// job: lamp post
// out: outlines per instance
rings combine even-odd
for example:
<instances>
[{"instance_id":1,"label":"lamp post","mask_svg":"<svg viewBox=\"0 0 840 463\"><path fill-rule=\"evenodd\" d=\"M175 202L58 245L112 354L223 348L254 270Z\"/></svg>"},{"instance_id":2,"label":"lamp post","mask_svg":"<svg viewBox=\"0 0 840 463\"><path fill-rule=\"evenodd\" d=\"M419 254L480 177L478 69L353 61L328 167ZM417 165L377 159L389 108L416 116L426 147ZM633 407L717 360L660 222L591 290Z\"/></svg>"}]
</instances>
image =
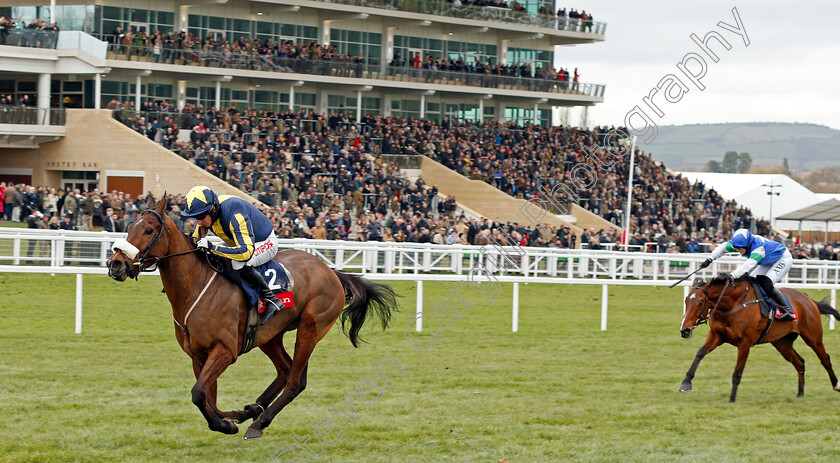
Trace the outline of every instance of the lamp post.
<instances>
[{"instance_id":1,"label":"lamp post","mask_svg":"<svg viewBox=\"0 0 840 463\"><path fill-rule=\"evenodd\" d=\"M770 218L770 223L771 229L773 226L773 196L779 196L780 192L773 191L776 188L782 188L784 185L777 185L772 183L768 184L761 185L770 189L767 193L770 197L770 210L769 214Z\"/></svg>"}]
</instances>

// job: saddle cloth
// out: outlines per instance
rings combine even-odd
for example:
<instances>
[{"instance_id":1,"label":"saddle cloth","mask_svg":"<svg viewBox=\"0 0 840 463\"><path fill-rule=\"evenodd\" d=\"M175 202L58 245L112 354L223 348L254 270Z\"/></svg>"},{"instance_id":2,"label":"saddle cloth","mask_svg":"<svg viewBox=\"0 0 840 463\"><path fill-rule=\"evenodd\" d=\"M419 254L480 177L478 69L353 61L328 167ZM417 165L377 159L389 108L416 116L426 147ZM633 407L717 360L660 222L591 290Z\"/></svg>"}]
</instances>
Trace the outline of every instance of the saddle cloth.
<instances>
[{"instance_id":1,"label":"saddle cloth","mask_svg":"<svg viewBox=\"0 0 840 463\"><path fill-rule=\"evenodd\" d=\"M749 277L750 284L754 290L756 295L759 295L759 304L762 318L769 318L769 313L773 312L776 319L780 317L782 313L775 301L765 293L763 289L754 278ZM793 309L787 296L783 292L782 294L786 303L793 313L796 321L798 319L798 315Z\"/></svg>"},{"instance_id":2,"label":"saddle cloth","mask_svg":"<svg viewBox=\"0 0 840 463\"><path fill-rule=\"evenodd\" d=\"M265 280L269 287L283 303L283 308L291 308L294 304L292 293L293 281L285 267L281 264L273 260L257 268ZM242 286L248 297L249 301L249 308L259 304L259 313L264 312L264 308L259 297L259 289L248 284L242 280Z\"/></svg>"}]
</instances>

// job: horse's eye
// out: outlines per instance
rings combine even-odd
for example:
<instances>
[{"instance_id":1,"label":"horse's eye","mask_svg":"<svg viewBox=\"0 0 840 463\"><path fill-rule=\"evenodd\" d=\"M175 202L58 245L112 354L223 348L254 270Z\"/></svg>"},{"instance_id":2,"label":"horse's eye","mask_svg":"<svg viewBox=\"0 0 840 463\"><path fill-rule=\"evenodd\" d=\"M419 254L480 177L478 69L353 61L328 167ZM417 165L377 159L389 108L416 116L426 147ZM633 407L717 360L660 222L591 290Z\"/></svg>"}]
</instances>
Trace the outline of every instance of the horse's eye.
<instances>
[{"instance_id":1,"label":"horse's eye","mask_svg":"<svg viewBox=\"0 0 840 463\"><path fill-rule=\"evenodd\" d=\"M150 235L153 233L153 229L151 228L146 228L143 234Z\"/></svg>"}]
</instances>

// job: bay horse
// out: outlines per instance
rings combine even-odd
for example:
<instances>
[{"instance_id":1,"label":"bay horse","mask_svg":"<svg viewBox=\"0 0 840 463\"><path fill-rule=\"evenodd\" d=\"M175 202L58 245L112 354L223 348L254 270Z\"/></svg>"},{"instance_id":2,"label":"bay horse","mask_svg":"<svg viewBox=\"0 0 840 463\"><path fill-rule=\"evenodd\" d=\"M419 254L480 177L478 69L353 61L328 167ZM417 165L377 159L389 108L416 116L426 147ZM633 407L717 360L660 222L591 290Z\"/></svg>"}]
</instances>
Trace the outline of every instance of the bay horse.
<instances>
[{"instance_id":1,"label":"bay horse","mask_svg":"<svg viewBox=\"0 0 840 463\"><path fill-rule=\"evenodd\" d=\"M107 261L109 277L122 282L157 264L165 292L172 307L176 339L181 347L191 358L196 381L192 391L192 401L202 413L211 430L229 434L238 433L237 423L255 419L245 433L245 439L259 438L278 413L306 388L308 360L315 346L327 333L340 316L345 333L354 347L358 346L360 329L369 315L378 318L385 330L396 307L396 295L390 287L331 269L318 258L300 250L288 250L277 253L275 260L285 265L295 283L292 289L294 306L280 311L259 329L255 344L273 361L277 376L255 402L237 411L220 411L216 406L217 379L237 358L242 346L249 308L247 298L242 290L225 278L215 278L216 272L201 252L197 252L192 242L165 213L167 204L165 197L156 204L150 194L145 210L129 229L126 239ZM284 350L283 333L297 329L293 358Z\"/></svg>"},{"instance_id":2,"label":"bay horse","mask_svg":"<svg viewBox=\"0 0 840 463\"><path fill-rule=\"evenodd\" d=\"M738 350L736 365L732 378L731 402L735 401L737 390L751 347L759 343L771 343L785 359L792 363L798 374L798 397L804 396L804 359L793 349L793 343L799 335L812 348L828 373L833 388L840 392L840 386L822 342L823 332L820 314L829 314L840 319L840 313L824 301L816 302L804 293L790 289L780 290L788 297L792 309L798 314L798 321L786 321L774 320L767 331L768 319L761 317L758 300L762 297L756 295L748 280L721 276L707 282L700 278L694 280L691 291L685 300L685 314L680 327L681 337L690 338L694 328L708 321L710 331L704 344L698 351L680 387L683 392L692 390L692 381L699 363L709 353L721 344L726 343L736 346Z\"/></svg>"}]
</instances>

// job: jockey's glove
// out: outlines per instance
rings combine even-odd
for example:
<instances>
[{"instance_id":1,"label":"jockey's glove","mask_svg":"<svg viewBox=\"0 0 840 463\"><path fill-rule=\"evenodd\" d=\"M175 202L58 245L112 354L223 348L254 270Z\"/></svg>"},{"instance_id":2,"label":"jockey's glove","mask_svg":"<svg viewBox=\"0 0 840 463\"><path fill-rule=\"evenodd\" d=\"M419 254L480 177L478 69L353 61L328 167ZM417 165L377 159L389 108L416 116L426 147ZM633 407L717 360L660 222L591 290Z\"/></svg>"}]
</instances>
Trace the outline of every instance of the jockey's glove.
<instances>
[{"instance_id":1,"label":"jockey's glove","mask_svg":"<svg viewBox=\"0 0 840 463\"><path fill-rule=\"evenodd\" d=\"M700 264L700 268L702 269L706 268L710 266L713 260L710 258L708 258Z\"/></svg>"},{"instance_id":2,"label":"jockey's glove","mask_svg":"<svg viewBox=\"0 0 840 463\"><path fill-rule=\"evenodd\" d=\"M212 245L209 241L207 237L202 238L197 241L196 245L197 249L201 250L205 252L210 252Z\"/></svg>"}]
</instances>

